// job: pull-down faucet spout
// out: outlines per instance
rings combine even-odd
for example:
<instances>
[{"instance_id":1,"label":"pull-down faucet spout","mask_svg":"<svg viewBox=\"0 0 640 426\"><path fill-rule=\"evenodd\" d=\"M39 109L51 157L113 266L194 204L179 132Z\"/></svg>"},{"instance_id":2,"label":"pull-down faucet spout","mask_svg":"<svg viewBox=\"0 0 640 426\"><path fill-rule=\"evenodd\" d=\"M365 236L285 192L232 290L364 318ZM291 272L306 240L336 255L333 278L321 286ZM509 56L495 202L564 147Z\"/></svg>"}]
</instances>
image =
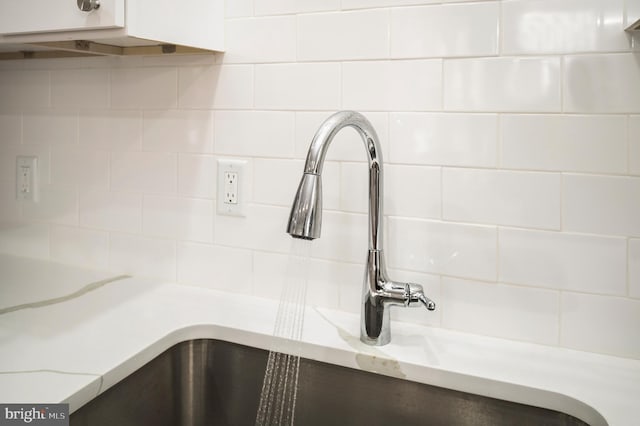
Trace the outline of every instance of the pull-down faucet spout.
<instances>
[{"instance_id":1,"label":"pull-down faucet spout","mask_svg":"<svg viewBox=\"0 0 640 426\"><path fill-rule=\"evenodd\" d=\"M383 228L382 224L383 206L383 177L382 154L378 137L371 123L362 114L351 111L342 111L332 115L320 126L311 143L307 156L303 175L292 206L288 224L287 231L294 238L313 239L320 238L322 211L322 196L321 179L322 169L328 148L335 135L343 128L349 126L355 129L361 135L367 155L369 171L369 245L363 290L361 329L361 341L371 345L383 345L390 342L389 307L394 305L403 306L413 306L422 304L429 310L435 310L435 303L424 295L422 287L418 284L395 282L387 277L383 253Z\"/></svg>"}]
</instances>

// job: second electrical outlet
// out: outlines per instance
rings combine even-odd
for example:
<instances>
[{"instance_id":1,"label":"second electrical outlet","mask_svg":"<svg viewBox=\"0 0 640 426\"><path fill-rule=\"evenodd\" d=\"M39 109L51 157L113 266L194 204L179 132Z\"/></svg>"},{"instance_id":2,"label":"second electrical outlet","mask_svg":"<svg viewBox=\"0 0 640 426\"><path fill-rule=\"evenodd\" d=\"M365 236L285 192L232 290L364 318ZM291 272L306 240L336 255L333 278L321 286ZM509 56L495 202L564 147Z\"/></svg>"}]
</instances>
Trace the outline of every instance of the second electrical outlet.
<instances>
[{"instance_id":1,"label":"second electrical outlet","mask_svg":"<svg viewBox=\"0 0 640 426\"><path fill-rule=\"evenodd\" d=\"M238 216L245 216L246 200L246 179L247 179L245 167L247 161L238 160L218 159L218 170L217 177L218 181L217 188L217 210L219 214Z\"/></svg>"}]
</instances>

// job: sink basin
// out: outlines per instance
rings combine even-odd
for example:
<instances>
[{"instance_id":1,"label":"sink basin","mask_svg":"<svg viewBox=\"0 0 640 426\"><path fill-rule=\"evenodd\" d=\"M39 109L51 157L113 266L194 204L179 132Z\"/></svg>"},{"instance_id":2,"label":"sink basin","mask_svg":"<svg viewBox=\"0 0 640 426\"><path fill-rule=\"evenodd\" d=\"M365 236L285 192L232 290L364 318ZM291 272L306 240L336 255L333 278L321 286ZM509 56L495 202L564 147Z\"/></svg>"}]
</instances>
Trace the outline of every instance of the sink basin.
<instances>
[{"instance_id":1,"label":"sink basin","mask_svg":"<svg viewBox=\"0 0 640 426\"><path fill-rule=\"evenodd\" d=\"M123 380L72 414L70 420L72 426L152 425L157 426L254 425L269 351L217 340L203 339L188 341L175 345ZM296 425L312 426L341 425L493 425L587 425L580 420L567 414L545 409L379 375L302 358L300 362L299 383L295 416Z\"/></svg>"}]
</instances>

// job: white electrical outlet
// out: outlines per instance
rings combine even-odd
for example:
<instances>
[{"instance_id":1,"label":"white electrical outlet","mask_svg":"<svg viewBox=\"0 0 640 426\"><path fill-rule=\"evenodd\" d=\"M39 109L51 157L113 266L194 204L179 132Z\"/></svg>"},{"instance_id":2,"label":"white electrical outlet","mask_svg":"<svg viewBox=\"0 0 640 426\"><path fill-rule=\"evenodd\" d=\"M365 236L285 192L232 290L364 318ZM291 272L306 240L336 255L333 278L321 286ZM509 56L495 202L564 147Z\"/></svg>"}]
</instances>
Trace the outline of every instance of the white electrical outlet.
<instances>
[{"instance_id":1,"label":"white electrical outlet","mask_svg":"<svg viewBox=\"0 0 640 426\"><path fill-rule=\"evenodd\" d=\"M223 202L226 204L238 204L238 171L224 171L224 198Z\"/></svg>"},{"instance_id":2,"label":"white electrical outlet","mask_svg":"<svg viewBox=\"0 0 640 426\"><path fill-rule=\"evenodd\" d=\"M37 182L38 172L37 168L38 162L38 158L34 156L18 156L16 159L16 199L37 202L38 200L38 187Z\"/></svg>"},{"instance_id":3,"label":"white electrical outlet","mask_svg":"<svg viewBox=\"0 0 640 426\"><path fill-rule=\"evenodd\" d=\"M218 181L217 188L217 212L222 215L245 216L247 186L246 161L236 160L218 159L218 172L217 177Z\"/></svg>"}]
</instances>

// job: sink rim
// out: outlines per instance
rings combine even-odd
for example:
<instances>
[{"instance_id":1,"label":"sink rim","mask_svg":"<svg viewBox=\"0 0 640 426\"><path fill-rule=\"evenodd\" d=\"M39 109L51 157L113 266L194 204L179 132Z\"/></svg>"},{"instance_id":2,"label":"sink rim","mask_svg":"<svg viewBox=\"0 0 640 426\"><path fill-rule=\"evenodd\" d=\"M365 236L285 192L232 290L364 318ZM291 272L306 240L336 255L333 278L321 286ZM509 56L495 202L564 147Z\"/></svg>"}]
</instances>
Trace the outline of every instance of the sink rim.
<instances>
[{"instance_id":1,"label":"sink rim","mask_svg":"<svg viewBox=\"0 0 640 426\"><path fill-rule=\"evenodd\" d=\"M85 395L74 395L79 404L70 408L70 414L98 396L173 346L186 341L201 339L220 340L265 350L275 349L280 352L291 354L317 361L393 377L398 377L391 374L361 367L356 360L356 356L371 360L390 361L398 364L408 375L402 379L449 389L557 411L577 418L593 426L608 426L608 422L600 412L590 405L574 397L558 392L446 369L437 366L420 364L394 359L386 355L382 357L358 351L352 347L344 348L329 347L305 341L293 341L259 333L212 324L188 325L176 329L138 352L101 376L98 392Z\"/></svg>"}]
</instances>

